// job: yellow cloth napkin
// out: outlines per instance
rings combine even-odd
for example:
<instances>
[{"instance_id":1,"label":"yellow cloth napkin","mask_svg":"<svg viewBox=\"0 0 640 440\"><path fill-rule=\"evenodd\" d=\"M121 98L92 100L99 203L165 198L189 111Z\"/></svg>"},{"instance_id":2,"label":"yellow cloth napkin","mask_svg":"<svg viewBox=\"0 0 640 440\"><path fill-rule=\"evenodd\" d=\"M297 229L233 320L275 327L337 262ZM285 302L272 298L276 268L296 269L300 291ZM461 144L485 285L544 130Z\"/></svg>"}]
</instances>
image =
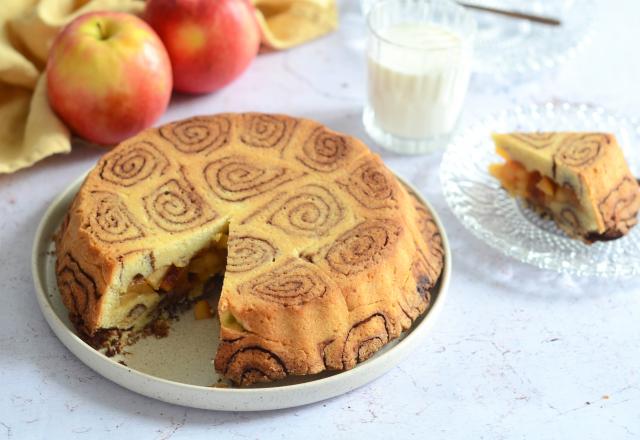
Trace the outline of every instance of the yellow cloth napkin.
<instances>
[{"instance_id":1,"label":"yellow cloth napkin","mask_svg":"<svg viewBox=\"0 0 640 440\"><path fill-rule=\"evenodd\" d=\"M301 44L325 34L337 28L338 24L338 14L335 0L253 0L257 10L257 17L263 33L263 45L273 49L284 49Z\"/></svg>"},{"instance_id":2,"label":"yellow cloth napkin","mask_svg":"<svg viewBox=\"0 0 640 440\"><path fill-rule=\"evenodd\" d=\"M45 77L42 73L45 67L48 51L56 35L61 28L77 16L87 12L105 10L139 13L144 7L144 0L0 0L0 173L10 173L30 165L52 154L69 152L71 148L70 132L48 105ZM324 34L337 27L337 12L335 0L253 0L257 10L258 20L262 28L264 45L273 49L284 49L300 44Z\"/></svg>"},{"instance_id":3,"label":"yellow cloth napkin","mask_svg":"<svg viewBox=\"0 0 640 440\"><path fill-rule=\"evenodd\" d=\"M28 166L43 158L56 153L70 152L70 132L49 107L47 98L45 77L42 73L46 64L47 53L59 29L80 14L98 10L113 10L136 13L141 11L145 4L142 0L1 0L0 15L0 173L9 173Z\"/></svg>"}]
</instances>

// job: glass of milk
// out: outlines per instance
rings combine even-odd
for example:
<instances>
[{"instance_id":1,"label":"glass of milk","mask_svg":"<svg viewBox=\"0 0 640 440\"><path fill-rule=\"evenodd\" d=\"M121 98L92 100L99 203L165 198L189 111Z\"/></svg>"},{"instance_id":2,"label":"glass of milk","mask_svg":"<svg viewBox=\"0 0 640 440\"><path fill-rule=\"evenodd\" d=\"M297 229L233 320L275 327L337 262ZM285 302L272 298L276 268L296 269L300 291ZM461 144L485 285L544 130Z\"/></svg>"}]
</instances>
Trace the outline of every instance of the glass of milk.
<instances>
[{"instance_id":1,"label":"glass of milk","mask_svg":"<svg viewBox=\"0 0 640 440\"><path fill-rule=\"evenodd\" d=\"M445 146L456 127L462 109L470 78L474 37L476 29L475 21L464 8L449 0L381 0L372 5L367 17L369 31L367 55L368 69L368 95L363 117L363 123L368 134L381 146L400 153L413 154L426 153Z\"/></svg>"}]
</instances>

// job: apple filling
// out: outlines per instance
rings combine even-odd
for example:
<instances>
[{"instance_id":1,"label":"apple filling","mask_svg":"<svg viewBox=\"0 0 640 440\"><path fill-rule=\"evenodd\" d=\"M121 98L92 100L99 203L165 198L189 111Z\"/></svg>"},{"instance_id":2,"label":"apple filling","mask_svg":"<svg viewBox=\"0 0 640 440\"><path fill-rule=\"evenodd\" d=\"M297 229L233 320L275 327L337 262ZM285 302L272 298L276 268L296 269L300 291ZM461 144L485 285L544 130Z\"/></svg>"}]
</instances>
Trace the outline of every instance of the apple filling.
<instances>
[{"instance_id":1,"label":"apple filling","mask_svg":"<svg viewBox=\"0 0 640 440\"><path fill-rule=\"evenodd\" d=\"M536 207L544 209L553 208L554 206L569 205L577 211L581 211L581 208L578 197L573 189L566 186L562 186L547 176L543 175L537 171L530 171L521 163L511 159L505 151L498 147L496 150L498 154L504 158L506 162L499 164L492 164L489 168L490 172L513 197L519 197L526 200Z\"/></svg>"},{"instance_id":2,"label":"apple filling","mask_svg":"<svg viewBox=\"0 0 640 440\"><path fill-rule=\"evenodd\" d=\"M120 298L120 308L124 316L122 321L126 327L140 328L156 316L159 309L164 309L180 303L189 302L200 298L211 291L214 284L215 277L224 273L227 253L227 240L228 236L226 232L219 232L213 239L210 245L196 253L186 266L171 265L160 268L146 277L139 275L134 278L126 291ZM204 304L195 307L196 317L201 318L207 315Z\"/></svg>"}]
</instances>

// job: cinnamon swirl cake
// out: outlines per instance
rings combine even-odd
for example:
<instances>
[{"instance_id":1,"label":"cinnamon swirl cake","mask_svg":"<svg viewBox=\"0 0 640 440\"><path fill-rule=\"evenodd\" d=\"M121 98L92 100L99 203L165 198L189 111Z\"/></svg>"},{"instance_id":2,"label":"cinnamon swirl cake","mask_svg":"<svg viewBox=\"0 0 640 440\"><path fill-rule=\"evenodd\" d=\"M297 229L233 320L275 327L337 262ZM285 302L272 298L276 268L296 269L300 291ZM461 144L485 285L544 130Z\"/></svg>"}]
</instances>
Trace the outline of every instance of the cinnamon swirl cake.
<instances>
[{"instance_id":1,"label":"cinnamon swirl cake","mask_svg":"<svg viewBox=\"0 0 640 440\"><path fill-rule=\"evenodd\" d=\"M527 133L494 134L493 138L499 155L506 159L505 163L491 165L490 171L511 195L526 200L530 206L541 214L549 216L571 237L580 239L587 243L618 238L626 234L637 223L637 214L640 207L640 189L638 183L631 173L614 136L606 133L548 132Z\"/></svg>"},{"instance_id":2,"label":"cinnamon swirl cake","mask_svg":"<svg viewBox=\"0 0 640 440\"><path fill-rule=\"evenodd\" d=\"M444 260L440 233L430 213L401 185L377 157L357 139L335 132L315 122L280 115L258 114L224 114L192 118L149 130L123 143L105 155L89 174L78 193L57 236L57 280L63 300L75 322L90 336L113 329L142 329L167 302L200 296L213 275L225 273L218 309L222 335L215 361L215 369L238 385L281 379L288 375L306 375L322 371L350 369L396 337L429 307L432 293L439 280Z\"/></svg>"}]
</instances>

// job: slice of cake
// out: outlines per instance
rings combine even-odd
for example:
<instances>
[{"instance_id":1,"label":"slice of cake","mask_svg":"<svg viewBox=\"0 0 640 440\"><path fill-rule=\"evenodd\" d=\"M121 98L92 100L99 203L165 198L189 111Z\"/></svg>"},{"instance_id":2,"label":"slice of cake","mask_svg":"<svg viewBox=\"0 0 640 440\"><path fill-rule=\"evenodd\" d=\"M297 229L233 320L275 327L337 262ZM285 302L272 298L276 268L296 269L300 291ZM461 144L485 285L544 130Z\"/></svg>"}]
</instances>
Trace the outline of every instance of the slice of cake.
<instances>
[{"instance_id":1,"label":"slice of cake","mask_svg":"<svg viewBox=\"0 0 640 440\"><path fill-rule=\"evenodd\" d=\"M491 165L489 171L512 196L526 200L531 208L543 215L548 215L571 237L580 239L587 243L618 238L628 233L637 221L637 213L640 208L640 189L637 181L631 173L614 136L608 133L554 132L529 133L492 134L497 153L505 159L504 163Z\"/></svg>"}]
</instances>

